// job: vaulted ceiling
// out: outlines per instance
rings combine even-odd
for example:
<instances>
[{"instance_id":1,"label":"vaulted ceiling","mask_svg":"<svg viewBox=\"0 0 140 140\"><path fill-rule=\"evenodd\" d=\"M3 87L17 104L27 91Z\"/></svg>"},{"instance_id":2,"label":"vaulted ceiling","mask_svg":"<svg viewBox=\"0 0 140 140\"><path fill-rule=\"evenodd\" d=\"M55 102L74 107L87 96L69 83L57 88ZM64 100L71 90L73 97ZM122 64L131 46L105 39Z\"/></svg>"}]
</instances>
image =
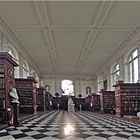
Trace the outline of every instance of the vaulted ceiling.
<instances>
[{"instance_id":1,"label":"vaulted ceiling","mask_svg":"<svg viewBox=\"0 0 140 140\"><path fill-rule=\"evenodd\" d=\"M127 36L139 25L140 21L140 2L138 1L76 1L26 1L0 1L0 15L9 26L17 37L20 42L23 46L39 69L42 76L51 74L66 75L86 75L93 76L98 70L120 46Z\"/></svg>"}]
</instances>

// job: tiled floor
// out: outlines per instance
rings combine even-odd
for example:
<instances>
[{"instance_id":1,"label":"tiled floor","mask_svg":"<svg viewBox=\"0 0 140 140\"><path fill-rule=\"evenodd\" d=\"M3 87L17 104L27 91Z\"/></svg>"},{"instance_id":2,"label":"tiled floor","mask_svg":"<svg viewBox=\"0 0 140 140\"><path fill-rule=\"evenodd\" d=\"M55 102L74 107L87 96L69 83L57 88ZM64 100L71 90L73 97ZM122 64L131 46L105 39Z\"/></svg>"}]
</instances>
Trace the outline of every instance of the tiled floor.
<instances>
[{"instance_id":1,"label":"tiled floor","mask_svg":"<svg viewBox=\"0 0 140 140\"><path fill-rule=\"evenodd\" d=\"M25 120L20 127L11 127L4 129L0 131L0 140L16 140L14 139L23 140L33 140L37 139L42 140L56 140L60 139L67 140L65 139L72 140L128 140L126 139L133 140L140 140L140 125L125 121L108 115L103 115L95 113L89 112L74 112L56 111L52 111L43 115L38 115Z\"/></svg>"}]
</instances>

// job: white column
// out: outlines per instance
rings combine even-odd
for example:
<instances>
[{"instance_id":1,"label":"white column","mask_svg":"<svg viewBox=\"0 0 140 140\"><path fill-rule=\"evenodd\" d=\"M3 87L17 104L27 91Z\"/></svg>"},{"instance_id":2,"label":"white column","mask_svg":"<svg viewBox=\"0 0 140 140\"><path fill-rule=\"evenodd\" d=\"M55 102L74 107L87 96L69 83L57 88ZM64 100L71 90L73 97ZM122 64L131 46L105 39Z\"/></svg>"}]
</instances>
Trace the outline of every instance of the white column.
<instances>
[{"instance_id":1,"label":"white column","mask_svg":"<svg viewBox=\"0 0 140 140\"><path fill-rule=\"evenodd\" d=\"M76 98L80 93L81 95L81 89L80 80L75 80L74 83L74 90Z\"/></svg>"},{"instance_id":2,"label":"white column","mask_svg":"<svg viewBox=\"0 0 140 140\"><path fill-rule=\"evenodd\" d=\"M21 53L19 53L19 73L20 77L23 77L23 59Z\"/></svg>"},{"instance_id":3,"label":"white column","mask_svg":"<svg viewBox=\"0 0 140 140\"><path fill-rule=\"evenodd\" d=\"M111 77L110 68L108 66L107 73L107 90L111 90L112 88L111 81Z\"/></svg>"},{"instance_id":4,"label":"white column","mask_svg":"<svg viewBox=\"0 0 140 140\"><path fill-rule=\"evenodd\" d=\"M1 31L0 33L0 52L3 52L4 50L4 35Z\"/></svg>"},{"instance_id":5,"label":"white column","mask_svg":"<svg viewBox=\"0 0 140 140\"><path fill-rule=\"evenodd\" d=\"M123 57L121 56L119 61L120 67L120 80L124 80L124 64Z\"/></svg>"},{"instance_id":6,"label":"white column","mask_svg":"<svg viewBox=\"0 0 140 140\"><path fill-rule=\"evenodd\" d=\"M61 93L61 80L59 79L55 79L55 93L58 92L61 96L62 91Z\"/></svg>"}]
</instances>

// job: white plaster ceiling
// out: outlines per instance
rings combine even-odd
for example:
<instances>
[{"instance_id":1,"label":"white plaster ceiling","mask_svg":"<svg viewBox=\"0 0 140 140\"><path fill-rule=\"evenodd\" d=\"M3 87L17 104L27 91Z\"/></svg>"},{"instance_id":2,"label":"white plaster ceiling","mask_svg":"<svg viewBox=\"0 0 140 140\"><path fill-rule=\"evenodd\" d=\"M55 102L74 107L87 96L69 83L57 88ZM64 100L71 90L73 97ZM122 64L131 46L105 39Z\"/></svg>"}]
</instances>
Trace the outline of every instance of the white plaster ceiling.
<instances>
[{"instance_id":1,"label":"white plaster ceiling","mask_svg":"<svg viewBox=\"0 0 140 140\"><path fill-rule=\"evenodd\" d=\"M83 75L93 76L98 70L108 59L108 58L113 54L127 35L131 33L140 22L140 2L138 1L73 1L4 1L0 1L0 15L5 22L12 30L24 47L32 59L39 69L41 76L54 75L78 75L85 76Z\"/></svg>"}]
</instances>

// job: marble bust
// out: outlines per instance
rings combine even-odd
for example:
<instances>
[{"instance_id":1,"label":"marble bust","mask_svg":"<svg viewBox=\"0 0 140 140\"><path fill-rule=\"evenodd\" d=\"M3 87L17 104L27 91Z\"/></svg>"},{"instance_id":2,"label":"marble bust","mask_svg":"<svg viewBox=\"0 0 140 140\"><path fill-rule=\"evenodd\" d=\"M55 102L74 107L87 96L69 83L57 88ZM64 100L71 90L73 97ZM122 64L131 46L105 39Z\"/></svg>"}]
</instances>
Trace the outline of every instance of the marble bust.
<instances>
[{"instance_id":1,"label":"marble bust","mask_svg":"<svg viewBox=\"0 0 140 140\"><path fill-rule=\"evenodd\" d=\"M13 87L10 93L10 95L12 98L11 102L13 103L17 103L18 104L19 103L18 99L19 99L17 92L18 91L14 88Z\"/></svg>"}]
</instances>

